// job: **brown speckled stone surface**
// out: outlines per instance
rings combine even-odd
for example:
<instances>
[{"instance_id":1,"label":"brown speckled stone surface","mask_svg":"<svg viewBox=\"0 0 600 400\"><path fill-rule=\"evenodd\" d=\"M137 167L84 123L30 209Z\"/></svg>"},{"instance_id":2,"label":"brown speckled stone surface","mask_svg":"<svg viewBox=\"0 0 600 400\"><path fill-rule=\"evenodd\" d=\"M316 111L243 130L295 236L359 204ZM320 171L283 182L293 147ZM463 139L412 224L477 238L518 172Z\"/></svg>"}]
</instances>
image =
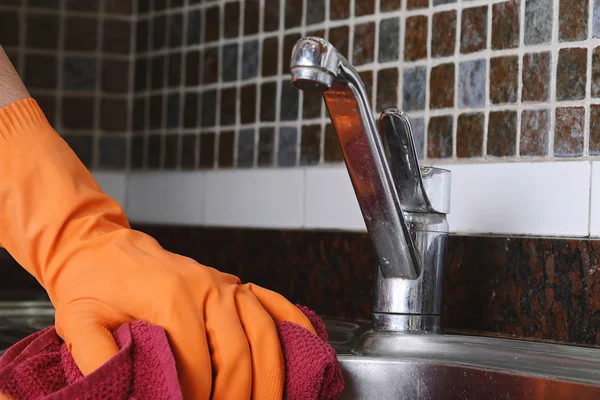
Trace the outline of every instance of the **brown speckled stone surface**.
<instances>
[{"instance_id":1,"label":"brown speckled stone surface","mask_svg":"<svg viewBox=\"0 0 600 400\"><path fill-rule=\"evenodd\" d=\"M353 63L356 65L360 65L370 63L374 61L375 35L375 22L370 22L354 26L354 42Z\"/></svg>"},{"instance_id":2,"label":"brown speckled stone surface","mask_svg":"<svg viewBox=\"0 0 600 400\"><path fill-rule=\"evenodd\" d=\"M347 58L349 50L349 26L345 25L343 26L335 27L329 29L329 40L332 45L343 55Z\"/></svg>"},{"instance_id":3,"label":"brown speckled stone surface","mask_svg":"<svg viewBox=\"0 0 600 400\"><path fill-rule=\"evenodd\" d=\"M428 128L428 139L427 154L429 158L447 158L452 157L453 145L452 139L453 121L452 116L439 116L430 118Z\"/></svg>"},{"instance_id":4,"label":"brown speckled stone surface","mask_svg":"<svg viewBox=\"0 0 600 400\"><path fill-rule=\"evenodd\" d=\"M468 114L462 114L458 117L457 136L457 157L464 158L481 157L483 148L484 113L470 113Z\"/></svg>"},{"instance_id":5,"label":"brown speckled stone surface","mask_svg":"<svg viewBox=\"0 0 600 400\"><path fill-rule=\"evenodd\" d=\"M462 13L461 32L461 42L460 49L461 53L470 53L479 51L485 49L487 44L487 18L488 6L481 6L483 7L465 8Z\"/></svg>"},{"instance_id":6,"label":"brown speckled stone surface","mask_svg":"<svg viewBox=\"0 0 600 400\"><path fill-rule=\"evenodd\" d=\"M406 19L404 54L404 59L408 61L412 61L425 58L427 57L427 32L428 18L425 16L413 16Z\"/></svg>"},{"instance_id":7,"label":"brown speckled stone surface","mask_svg":"<svg viewBox=\"0 0 600 400\"><path fill-rule=\"evenodd\" d=\"M585 0L560 0L559 13L559 41L578 41L587 39L588 17L588 6L589 2Z\"/></svg>"},{"instance_id":8,"label":"brown speckled stone surface","mask_svg":"<svg viewBox=\"0 0 600 400\"><path fill-rule=\"evenodd\" d=\"M522 100L526 102L540 102L549 100L550 74L550 62L551 56L550 52L544 52L542 53L529 53L524 55L523 60L523 75Z\"/></svg>"},{"instance_id":9,"label":"brown speckled stone surface","mask_svg":"<svg viewBox=\"0 0 600 400\"><path fill-rule=\"evenodd\" d=\"M412 9L425 8L429 6L429 0L407 0L407 9Z\"/></svg>"},{"instance_id":10,"label":"brown speckled stone surface","mask_svg":"<svg viewBox=\"0 0 600 400\"><path fill-rule=\"evenodd\" d=\"M516 152L516 140L517 114L513 111L497 111L489 113L488 130L487 153L489 156L500 157L507 157L514 156Z\"/></svg>"},{"instance_id":11,"label":"brown speckled stone surface","mask_svg":"<svg viewBox=\"0 0 600 400\"><path fill-rule=\"evenodd\" d=\"M550 114L549 110L526 110L522 112L521 123L520 152L520 156L543 156L547 155L548 149L548 143L550 119Z\"/></svg>"},{"instance_id":12,"label":"brown speckled stone surface","mask_svg":"<svg viewBox=\"0 0 600 400\"><path fill-rule=\"evenodd\" d=\"M380 0L380 11L384 12L393 11L398 9L401 8L402 2L402 0Z\"/></svg>"},{"instance_id":13,"label":"brown speckled stone surface","mask_svg":"<svg viewBox=\"0 0 600 400\"><path fill-rule=\"evenodd\" d=\"M556 81L556 94L557 100L579 100L585 98L586 82L587 60L587 49L583 48L566 48L559 51Z\"/></svg>"},{"instance_id":14,"label":"brown speckled stone surface","mask_svg":"<svg viewBox=\"0 0 600 400\"><path fill-rule=\"evenodd\" d=\"M347 19L350 15L350 0L331 0L330 7L330 18L333 20Z\"/></svg>"},{"instance_id":15,"label":"brown speckled stone surface","mask_svg":"<svg viewBox=\"0 0 600 400\"><path fill-rule=\"evenodd\" d=\"M519 43L519 31L520 27L519 18L519 14L520 0L509 0L504 2L495 4L493 5L492 16L492 38L491 45L492 49L505 49L518 47Z\"/></svg>"},{"instance_id":16,"label":"brown speckled stone surface","mask_svg":"<svg viewBox=\"0 0 600 400\"><path fill-rule=\"evenodd\" d=\"M444 284L443 327L448 330L542 340L582 345L600 345L600 241L587 239L546 239L514 237L449 236L448 268ZM293 302L306 305L324 316L350 320L369 320L371 316L375 259L371 243L366 233L241 229L226 229L174 226L141 225L135 227L152 235L168 250L191 257L202 263L239 276L245 282L252 282L280 293ZM0 254L0 266L3 278L0 282L0 299L26 300L47 298L40 285L3 250Z\"/></svg>"},{"instance_id":17,"label":"brown speckled stone surface","mask_svg":"<svg viewBox=\"0 0 600 400\"><path fill-rule=\"evenodd\" d=\"M583 155L584 135L585 111L584 107L562 107L556 109L556 123L554 143L554 155L560 157L575 157Z\"/></svg>"},{"instance_id":18,"label":"brown speckled stone surface","mask_svg":"<svg viewBox=\"0 0 600 400\"><path fill-rule=\"evenodd\" d=\"M490 100L493 104L514 103L517 101L518 86L518 56L508 56L506 57L495 57L490 60Z\"/></svg>"},{"instance_id":19,"label":"brown speckled stone surface","mask_svg":"<svg viewBox=\"0 0 600 400\"><path fill-rule=\"evenodd\" d=\"M595 156L600 155L600 105L590 105L590 128L589 149L590 155Z\"/></svg>"},{"instance_id":20,"label":"brown speckled stone surface","mask_svg":"<svg viewBox=\"0 0 600 400\"><path fill-rule=\"evenodd\" d=\"M388 68L377 71L377 84L376 107L377 111L382 111L388 108L394 108L398 107L398 98L397 94L398 80L399 75L398 68Z\"/></svg>"},{"instance_id":21,"label":"brown speckled stone surface","mask_svg":"<svg viewBox=\"0 0 600 400\"><path fill-rule=\"evenodd\" d=\"M432 18L432 28L431 51L433 57L449 56L454 54L455 50L456 36L457 18L455 9L450 11L447 11L435 13Z\"/></svg>"},{"instance_id":22,"label":"brown speckled stone surface","mask_svg":"<svg viewBox=\"0 0 600 400\"><path fill-rule=\"evenodd\" d=\"M430 108L435 109L454 107L454 97L455 67L454 63L448 63L446 64L442 64L432 68L430 74Z\"/></svg>"},{"instance_id":23,"label":"brown speckled stone surface","mask_svg":"<svg viewBox=\"0 0 600 400\"><path fill-rule=\"evenodd\" d=\"M600 97L600 47L596 47L593 51L592 56L592 61L591 94L592 97Z\"/></svg>"}]
</instances>

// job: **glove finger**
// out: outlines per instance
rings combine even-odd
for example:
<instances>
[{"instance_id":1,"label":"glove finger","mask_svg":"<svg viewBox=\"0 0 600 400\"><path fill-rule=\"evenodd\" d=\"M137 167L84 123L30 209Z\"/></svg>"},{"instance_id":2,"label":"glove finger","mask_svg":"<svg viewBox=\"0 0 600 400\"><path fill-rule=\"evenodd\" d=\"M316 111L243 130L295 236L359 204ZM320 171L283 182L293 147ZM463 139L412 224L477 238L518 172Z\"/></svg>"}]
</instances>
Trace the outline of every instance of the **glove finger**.
<instances>
[{"instance_id":1,"label":"glove finger","mask_svg":"<svg viewBox=\"0 0 600 400\"><path fill-rule=\"evenodd\" d=\"M256 285L249 283L241 286L253 293L259 301L264 309L267 311L276 322L288 321L294 323L303 327L316 335L316 333L311 323L304 313L296 307L281 295L275 292L268 290Z\"/></svg>"},{"instance_id":2,"label":"glove finger","mask_svg":"<svg viewBox=\"0 0 600 400\"><path fill-rule=\"evenodd\" d=\"M230 285L222 288L212 293L206 304L206 328L212 356L213 376L213 400L228 399L250 399L252 387L252 370L249 344L238 315L235 302L235 292L238 285Z\"/></svg>"},{"instance_id":3,"label":"glove finger","mask_svg":"<svg viewBox=\"0 0 600 400\"><path fill-rule=\"evenodd\" d=\"M190 295L184 290L176 295L172 294L162 299L160 307L153 315L149 322L161 326L165 329L176 362L179 380L184 397L188 399L209 400L212 384L212 378L211 361L204 323L201 312L195 306Z\"/></svg>"},{"instance_id":4,"label":"glove finger","mask_svg":"<svg viewBox=\"0 0 600 400\"><path fill-rule=\"evenodd\" d=\"M236 293L236 304L239 316L248 341L250 345L253 377L252 388L252 399L261 400L280 400L283 396L285 377L284 359L278 335L274 321L257 299L251 292L243 288L239 287Z\"/></svg>"},{"instance_id":5,"label":"glove finger","mask_svg":"<svg viewBox=\"0 0 600 400\"><path fill-rule=\"evenodd\" d=\"M84 376L88 375L100 367L117 353L119 349L110 331L103 325L99 319L87 317L82 317L65 323L64 328L59 333L65 342L76 364Z\"/></svg>"}]
</instances>

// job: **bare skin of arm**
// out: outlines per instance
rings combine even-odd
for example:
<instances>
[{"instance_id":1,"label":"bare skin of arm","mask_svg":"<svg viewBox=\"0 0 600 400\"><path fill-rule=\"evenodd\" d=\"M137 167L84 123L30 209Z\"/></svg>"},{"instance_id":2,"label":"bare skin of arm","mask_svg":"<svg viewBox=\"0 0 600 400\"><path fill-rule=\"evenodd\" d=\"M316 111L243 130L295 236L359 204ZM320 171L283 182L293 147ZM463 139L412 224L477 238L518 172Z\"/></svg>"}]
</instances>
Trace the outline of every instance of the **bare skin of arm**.
<instances>
[{"instance_id":1,"label":"bare skin of arm","mask_svg":"<svg viewBox=\"0 0 600 400\"><path fill-rule=\"evenodd\" d=\"M30 97L29 93L15 69L1 46L0 47L0 108L2 108L17 101Z\"/></svg>"}]
</instances>

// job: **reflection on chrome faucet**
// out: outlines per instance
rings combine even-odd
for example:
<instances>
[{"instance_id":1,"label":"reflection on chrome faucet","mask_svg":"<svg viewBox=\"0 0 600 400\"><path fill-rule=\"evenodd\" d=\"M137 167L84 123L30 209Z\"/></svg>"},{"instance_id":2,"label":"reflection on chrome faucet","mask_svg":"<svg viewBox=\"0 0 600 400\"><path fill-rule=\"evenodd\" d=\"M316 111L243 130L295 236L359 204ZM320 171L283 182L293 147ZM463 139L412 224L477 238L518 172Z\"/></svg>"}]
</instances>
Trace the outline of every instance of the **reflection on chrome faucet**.
<instances>
[{"instance_id":1,"label":"reflection on chrome faucet","mask_svg":"<svg viewBox=\"0 0 600 400\"><path fill-rule=\"evenodd\" d=\"M299 39L293 50L290 67L293 83L298 89L321 92L336 132L355 193L368 231L374 246L378 261L373 320L374 329L388 331L439 331L440 325L443 275L445 270L448 226L445 215L449 212L450 172L439 168L419 167L409 119L407 115L398 110L387 110L382 113L377 127L371 113L364 86L352 65L328 41L315 37Z\"/></svg>"}]
</instances>

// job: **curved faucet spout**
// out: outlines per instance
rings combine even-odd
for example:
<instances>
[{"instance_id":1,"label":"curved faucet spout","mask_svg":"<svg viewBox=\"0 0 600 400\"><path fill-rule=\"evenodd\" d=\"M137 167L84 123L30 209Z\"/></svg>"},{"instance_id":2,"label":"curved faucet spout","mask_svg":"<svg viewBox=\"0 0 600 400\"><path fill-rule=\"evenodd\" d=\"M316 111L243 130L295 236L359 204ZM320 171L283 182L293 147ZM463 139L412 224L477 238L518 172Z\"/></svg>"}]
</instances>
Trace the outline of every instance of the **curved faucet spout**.
<instances>
[{"instance_id":1,"label":"curved faucet spout","mask_svg":"<svg viewBox=\"0 0 600 400\"><path fill-rule=\"evenodd\" d=\"M421 272L421 261L415 248L403 214L398 194L386 158L383 146L367 100L366 92L357 72L351 65L331 44L320 38L308 37L299 40L294 47L290 66L293 83L298 89L321 92L339 140L346 166L350 176L367 229L372 240L382 274L386 278L417 279Z\"/></svg>"}]
</instances>

